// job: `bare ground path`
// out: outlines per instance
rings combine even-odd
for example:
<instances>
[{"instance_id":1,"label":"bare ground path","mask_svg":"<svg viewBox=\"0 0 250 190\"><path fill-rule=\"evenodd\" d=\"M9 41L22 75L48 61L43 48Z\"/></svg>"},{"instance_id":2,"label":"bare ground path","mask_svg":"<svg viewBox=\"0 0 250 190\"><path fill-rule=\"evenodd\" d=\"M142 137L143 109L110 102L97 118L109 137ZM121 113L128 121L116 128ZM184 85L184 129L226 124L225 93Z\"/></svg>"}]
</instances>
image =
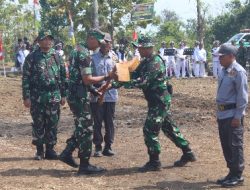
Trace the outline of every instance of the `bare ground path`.
<instances>
[{"instance_id":1,"label":"bare ground path","mask_svg":"<svg viewBox=\"0 0 250 190\"><path fill-rule=\"evenodd\" d=\"M28 111L22 106L21 93L21 83L20 78L0 78L0 189L7 190L18 189L22 190L45 189L43 190L56 189L64 190L73 189L89 190L96 189L111 189L120 190L124 189L145 190L157 189L160 190L180 190L221 189L214 183L216 179L225 175L227 171L220 147L215 116L215 107L214 98L216 90L216 81L210 78L185 80L173 80L175 92L172 109L173 114L176 121L180 126L182 132L189 141L197 156L198 161L190 164L183 168L176 168L172 167L174 161L178 159L181 155L181 151L176 148L172 142L161 133L160 139L162 146L161 160L163 165L162 171L158 172L139 173L137 169L144 164L147 160L146 148L143 141L142 128L147 110L146 103L143 99L142 93L137 90L120 90L120 100L117 106L116 117L116 137L113 149L117 152L116 156L109 158L105 157L99 158L91 158L91 162L107 168L109 170L104 174L79 177L75 175L77 170L69 167L58 161L34 161L32 158L36 149L31 144L31 119ZM63 111L59 128L58 143L56 148L59 153L65 147L65 141L71 134L73 129L72 125L73 123L72 116L67 106ZM250 169L249 165L250 155L250 135L249 131L250 121L247 115L245 125L245 152L246 168L244 173L245 179L245 185L234 189L250 190Z\"/></svg>"}]
</instances>

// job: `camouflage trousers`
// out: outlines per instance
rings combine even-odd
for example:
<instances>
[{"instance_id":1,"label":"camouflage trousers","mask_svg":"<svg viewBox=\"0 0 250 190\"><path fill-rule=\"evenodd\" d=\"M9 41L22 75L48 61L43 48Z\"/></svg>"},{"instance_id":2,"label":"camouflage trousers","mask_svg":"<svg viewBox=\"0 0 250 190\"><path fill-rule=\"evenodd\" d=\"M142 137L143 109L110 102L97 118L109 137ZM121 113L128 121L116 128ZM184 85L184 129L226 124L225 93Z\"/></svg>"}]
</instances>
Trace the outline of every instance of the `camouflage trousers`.
<instances>
[{"instance_id":1,"label":"camouflage trousers","mask_svg":"<svg viewBox=\"0 0 250 190\"><path fill-rule=\"evenodd\" d=\"M42 104L40 103L32 102L30 112L33 120L32 129L32 138L33 136L32 144L37 145L47 144L50 145L55 145L57 141L57 127L60 115L60 106L59 102L53 103Z\"/></svg>"},{"instance_id":2,"label":"camouflage trousers","mask_svg":"<svg viewBox=\"0 0 250 190\"><path fill-rule=\"evenodd\" d=\"M159 133L161 129L167 137L178 147L182 149L182 150L188 147L189 143L188 142L183 136L180 132L179 128L176 125L171 118L171 116L168 111L169 106L164 109L160 108L157 106L151 106L149 108L145 124L143 130L145 143L147 147L149 155L160 154L161 150L161 147L159 141Z\"/></svg>"},{"instance_id":3,"label":"camouflage trousers","mask_svg":"<svg viewBox=\"0 0 250 190\"><path fill-rule=\"evenodd\" d=\"M67 141L67 147L65 148L69 150L67 151L72 151L76 148L79 148L78 157L87 160L90 158L92 149L92 142L93 126L93 122L91 116L90 105L89 101L85 98L68 98L68 103L72 112L74 116L74 121L75 129L73 135Z\"/></svg>"}]
</instances>

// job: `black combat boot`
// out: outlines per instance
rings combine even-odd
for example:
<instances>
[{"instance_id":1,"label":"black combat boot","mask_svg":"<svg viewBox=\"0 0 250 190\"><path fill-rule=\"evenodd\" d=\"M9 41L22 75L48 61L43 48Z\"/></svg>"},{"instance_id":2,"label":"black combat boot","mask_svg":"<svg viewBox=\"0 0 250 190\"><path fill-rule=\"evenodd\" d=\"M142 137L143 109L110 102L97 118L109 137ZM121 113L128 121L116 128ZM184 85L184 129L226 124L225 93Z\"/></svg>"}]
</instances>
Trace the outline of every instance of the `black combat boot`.
<instances>
[{"instance_id":1,"label":"black combat boot","mask_svg":"<svg viewBox=\"0 0 250 190\"><path fill-rule=\"evenodd\" d=\"M139 168L140 173L141 172L154 171L160 171L161 169L161 163L159 159L159 154L153 154L155 155L150 155L150 159L149 162L146 163L143 167Z\"/></svg>"},{"instance_id":2,"label":"black combat boot","mask_svg":"<svg viewBox=\"0 0 250 190\"><path fill-rule=\"evenodd\" d=\"M105 169L97 166L92 166L94 165L89 164L89 161L84 159L80 158L80 164L79 169L77 174L80 175L96 174L102 173L102 172L106 171Z\"/></svg>"},{"instance_id":3,"label":"black combat boot","mask_svg":"<svg viewBox=\"0 0 250 190\"><path fill-rule=\"evenodd\" d=\"M70 145L67 145L65 149L63 151L59 156L59 160L67 164L72 167L77 168L78 166L78 165L74 159L72 155L72 154L74 150L75 149L68 146Z\"/></svg>"},{"instance_id":4,"label":"black combat boot","mask_svg":"<svg viewBox=\"0 0 250 190\"><path fill-rule=\"evenodd\" d=\"M102 153L104 156L114 156L115 154L112 150L110 145L106 145Z\"/></svg>"},{"instance_id":5,"label":"black combat boot","mask_svg":"<svg viewBox=\"0 0 250 190\"><path fill-rule=\"evenodd\" d=\"M45 159L52 160L57 160L58 158L58 156L54 149L54 145L52 145L46 144L46 146Z\"/></svg>"},{"instance_id":6,"label":"black combat boot","mask_svg":"<svg viewBox=\"0 0 250 190\"><path fill-rule=\"evenodd\" d=\"M176 161L174 164L175 167L181 167L185 166L188 162L192 162L196 161L196 158L194 154L190 148L189 147L188 145L187 147L186 147L182 149L183 153L182 158L181 156L180 160Z\"/></svg>"},{"instance_id":7,"label":"black combat boot","mask_svg":"<svg viewBox=\"0 0 250 190\"><path fill-rule=\"evenodd\" d=\"M42 160L44 157L44 150L43 145L36 145L37 152L36 153L34 159L37 160Z\"/></svg>"}]
</instances>

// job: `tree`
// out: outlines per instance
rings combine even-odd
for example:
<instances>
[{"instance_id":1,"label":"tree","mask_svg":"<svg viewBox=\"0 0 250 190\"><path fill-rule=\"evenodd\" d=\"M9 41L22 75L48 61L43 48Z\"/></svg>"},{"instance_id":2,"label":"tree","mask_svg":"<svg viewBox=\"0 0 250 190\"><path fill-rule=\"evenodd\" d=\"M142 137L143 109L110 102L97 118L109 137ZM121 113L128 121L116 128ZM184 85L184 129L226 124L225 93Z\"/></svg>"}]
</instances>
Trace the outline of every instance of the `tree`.
<instances>
[{"instance_id":1,"label":"tree","mask_svg":"<svg viewBox=\"0 0 250 190\"><path fill-rule=\"evenodd\" d=\"M18 38L22 38L25 36L29 38L29 39L33 39L35 35L35 28L33 20L34 20L34 16L32 11L28 9L26 5L27 1L25 0L19 1L19 3L18 4L10 2L11 1L5 0L0 0L0 7L1 5L0 14L0 30L2 31L3 35L3 44L5 52L5 61L9 61L13 60L14 56L14 46L17 41Z\"/></svg>"},{"instance_id":2,"label":"tree","mask_svg":"<svg viewBox=\"0 0 250 190\"><path fill-rule=\"evenodd\" d=\"M238 0L234 0L232 1L226 5L227 9L227 12L222 14L217 17L213 19L213 24L212 22L211 26L212 34L213 32L215 38L223 42L225 42L231 37L237 33L239 33L241 29L249 28L250 24L250 4L246 4L240 3L242 2Z\"/></svg>"}]
</instances>

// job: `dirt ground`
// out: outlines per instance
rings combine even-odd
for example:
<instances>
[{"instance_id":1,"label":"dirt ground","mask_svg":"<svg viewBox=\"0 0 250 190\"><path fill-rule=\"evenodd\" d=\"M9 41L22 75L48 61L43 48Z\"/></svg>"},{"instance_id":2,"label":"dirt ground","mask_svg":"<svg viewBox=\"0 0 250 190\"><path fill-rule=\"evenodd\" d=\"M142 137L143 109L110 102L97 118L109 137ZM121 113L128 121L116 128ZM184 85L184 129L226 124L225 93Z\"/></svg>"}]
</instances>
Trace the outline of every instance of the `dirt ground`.
<instances>
[{"instance_id":1,"label":"dirt ground","mask_svg":"<svg viewBox=\"0 0 250 190\"><path fill-rule=\"evenodd\" d=\"M216 80L211 78L197 79L173 80L175 93L173 99L173 103L172 107L173 117L179 125L182 132L189 141L197 157L197 162L191 163L182 168L173 168L173 162L180 158L181 152L172 142L161 133L160 140L162 147L161 159L163 166L162 171L158 172L139 173L137 168L144 164L148 159L145 146L143 140L142 129L147 110L146 103L141 92L137 90L120 90L120 98L116 108L116 132L115 141L113 148L116 153L114 157L91 158L91 162L100 166L106 167L108 171L101 175L93 175L80 177L76 176L77 169L74 169L58 161L35 161L33 158L35 151L35 147L31 145L31 118L28 110L23 107L21 96L21 82L20 77L7 78L0 78L0 190L6 190L19 189L21 190L42 189L46 190L55 189L65 190L70 189L93 190L98 189L102 190L111 189L120 190L124 189L145 190L157 189L160 190L180 190L221 189L215 183L216 179L223 176L227 173L227 169L223 157L219 141L216 121L215 116L215 106ZM57 151L61 152L65 146L65 141L71 134L73 130L73 124L72 115L68 107L62 109L61 121L59 127ZM249 165L250 153L250 141L246 140L250 138L249 127L250 121L248 116L246 116L245 125L245 152L246 168L244 173L245 181L244 185L234 189L250 190L250 169Z\"/></svg>"}]
</instances>

